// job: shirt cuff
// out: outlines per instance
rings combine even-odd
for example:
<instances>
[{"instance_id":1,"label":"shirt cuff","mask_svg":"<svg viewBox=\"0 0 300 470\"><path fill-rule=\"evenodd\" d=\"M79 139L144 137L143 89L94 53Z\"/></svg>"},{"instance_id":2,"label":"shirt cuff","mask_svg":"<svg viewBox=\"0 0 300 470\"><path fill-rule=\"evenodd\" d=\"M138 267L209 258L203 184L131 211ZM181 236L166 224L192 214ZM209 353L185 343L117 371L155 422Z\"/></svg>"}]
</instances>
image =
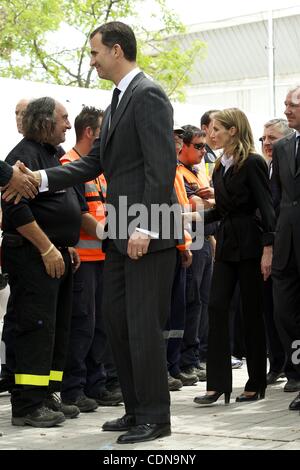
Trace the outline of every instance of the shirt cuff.
<instances>
[{"instance_id":1,"label":"shirt cuff","mask_svg":"<svg viewBox=\"0 0 300 470\"><path fill-rule=\"evenodd\" d=\"M142 233L146 235L148 235L152 238L157 239L159 238L159 233L155 232L149 231L148 230L137 227L135 230L138 232Z\"/></svg>"},{"instance_id":2,"label":"shirt cuff","mask_svg":"<svg viewBox=\"0 0 300 470\"><path fill-rule=\"evenodd\" d=\"M39 192L44 192L49 191L48 177L46 171L44 170L38 170L40 171L41 181L39 189Z\"/></svg>"}]
</instances>

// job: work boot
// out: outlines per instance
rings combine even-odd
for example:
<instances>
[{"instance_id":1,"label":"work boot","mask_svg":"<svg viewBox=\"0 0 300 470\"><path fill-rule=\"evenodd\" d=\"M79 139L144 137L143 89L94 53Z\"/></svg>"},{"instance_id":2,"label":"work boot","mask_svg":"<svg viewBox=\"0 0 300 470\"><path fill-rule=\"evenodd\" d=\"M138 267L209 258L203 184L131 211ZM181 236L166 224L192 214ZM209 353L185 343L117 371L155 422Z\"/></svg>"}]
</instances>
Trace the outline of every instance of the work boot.
<instances>
[{"instance_id":1,"label":"work boot","mask_svg":"<svg viewBox=\"0 0 300 470\"><path fill-rule=\"evenodd\" d=\"M183 386L183 384L180 380L173 377L168 373L168 385L169 391L176 391L180 390Z\"/></svg>"},{"instance_id":2,"label":"work boot","mask_svg":"<svg viewBox=\"0 0 300 470\"><path fill-rule=\"evenodd\" d=\"M80 412L90 412L95 410L98 406L98 405L95 399L89 398L83 393L81 393L76 399L72 400L63 400L63 404L66 405L74 405L79 408Z\"/></svg>"},{"instance_id":3,"label":"work boot","mask_svg":"<svg viewBox=\"0 0 300 470\"><path fill-rule=\"evenodd\" d=\"M206 372L207 371L193 366L182 370L185 374L191 375L195 375L197 376L199 381L206 381L207 377Z\"/></svg>"},{"instance_id":4,"label":"work boot","mask_svg":"<svg viewBox=\"0 0 300 470\"><path fill-rule=\"evenodd\" d=\"M109 391L105 389L100 391L98 395L92 397L88 397L96 401L97 404L101 406L115 406L123 402L123 398L122 393L116 390L117 391Z\"/></svg>"},{"instance_id":5,"label":"work boot","mask_svg":"<svg viewBox=\"0 0 300 470\"><path fill-rule=\"evenodd\" d=\"M42 406L33 412L21 417L16 417L12 416L11 423L16 426L22 426L29 425L35 427L43 428L52 427L65 421L65 417L62 412L54 411L44 406Z\"/></svg>"},{"instance_id":6,"label":"work boot","mask_svg":"<svg viewBox=\"0 0 300 470\"><path fill-rule=\"evenodd\" d=\"M189 386L193 385L198 382L198 378L196 374L189 374L184 372L180 372L179 374L173 376L173 378L178 379L182 382L183 386Z\"/></svg>"},{"instance_id":7,"label":"work boot","mask_svg":"<svg viewBox=\"0 0 300 470\"><path fill-rule=\"evenodd\" d=\"M44 403L46 407L50 409L50 410L62 412L66 418L72 419L76 417L80 414L80 409L75 405L71 405L63 403L59 397L57 393L51 393L47 398Z\"/></svg>"}]
</instances>

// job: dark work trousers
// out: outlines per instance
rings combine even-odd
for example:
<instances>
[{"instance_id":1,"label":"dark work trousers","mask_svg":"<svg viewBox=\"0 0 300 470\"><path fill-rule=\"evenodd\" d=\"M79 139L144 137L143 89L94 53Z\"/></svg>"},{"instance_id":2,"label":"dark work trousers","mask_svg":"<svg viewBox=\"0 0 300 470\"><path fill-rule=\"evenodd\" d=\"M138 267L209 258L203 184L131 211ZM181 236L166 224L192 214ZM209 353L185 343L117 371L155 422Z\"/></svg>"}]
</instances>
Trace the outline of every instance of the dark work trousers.
<instances>
[{"instance_id":1,"label":"dark work trousers","mask_svg":"<svg viewBox=\"0 0 300 470\"><path fill-rule=\"evenodd\" d=\"M186 316L185 327L182 346L181 357L181 369L185 369L191 367L199 367L200 360L206 359L206 355L208 332L208 316L207 311L213 265L212 250L211 244L209 240L205 240L201 250L194 250L192 265L187 269L186 286Z\"/></svg>"},{"instance_id":2,"label":"dark work trousers","mask_svg":"<svg viewBox=\"0 0 300 470\"><path fill-rule=\"evenodd\" d=\"M274 312L275 322L283 345L286 353L289 371L287 377L299 380L300 372L300 271L296 259L296 255L293 249L291 250L289 261L285 269L279 271L273 268L272 272L273 284L274 306ZM296 375L292 375L289 365L292 364L295 371Z\"/></svg>"},{"instance_id":3,"label":"dark work trousers","mask_svg":"<svg viewBox=\"0 0 300 470\"><path fill-rule=\"evenodd\" d=\"M53 279L47 274L40 254L34 246L28 242L21 246L12 248L7 246L4 238L2 256L3 268L9 275L9 283L11 291L11 305L16 319L15 328L15 382L11 398L13 416L23 416L39 408L48 392L59 391L61 384L66 357L70 327L72 295L72 272L70 255L67 249L61 249L65 265L65 274L59 279Z\"/></svg>"},{"instance_id":4,"label":"dark work trousers","mask_svg":"<svg viewBox=\"0 0 300 470\"><path fill-rule=\"evenodd\" d=\"M260 259L250 259L237 262L228 262L216 261L214 267L209 304L209 329L207 375L207 391L232 392L232 378L231 355L229 333L229 309L236 284L239 280L242 300L243 321L245 326L245 334L247 366L249 377L244 390L251 391L259 391L266 388L266 347L263 317L262 278L260 267Z\"/></svg>"},{"instance_id":5,"label":"dark work trousers","mask_svg":"<svg viewBox=\"0 0 300 470\"><path fill-rule=\"evenodd\" d=\"M107 343L107 338L104 327L102 311L102 292L103 270L104 261L90 261L88 262L82 262L79 268L74 275L72 318L67 361L63 378L61 394L63 400L74 400L83 393L89 396L97 396L101 389L105 388L106 375L104 369L104 356Z\"/></svg>"},{"instance_id":6,"label":"dark work trousers","mask_svg":"<svg viewBox=\"0 0 300 470\"><path fill-rule=\"evenodd\" d=\"M176 247L144 255L141 259L133 260L119 252L113 242L109 241L106 253L103 281L103 311L107 327L107 334L112 347L125 405L126 413L135 415L137 424L154 423L168 423L170 419L170 399L168 387L166 353L165 343L163 332L170 310L171 292L174 276L176 260Z\"/></svg>"},{"instance_id":7,"label":"dark work trousers","mask_svg":"<svg viewBox=\"0 0 300 470\"><path fill-rule=\"evenodd\" d=\"M1 377L4 378L11 379L12 385L14 382L14 373L16 360L15 359L15 332L16 316L14 312L12 299L10 294L8 300L6 310L3 320L2 337L1 339L5 346L5 353L1 363Z\"/></svg>"},{"instance_id":8,"label":"dark work trousers","mask_svg":"<svg viewBox=\"0 0 300 470\"><path fill-rule=\"evenodd\" d=\"M168 370L171 376L177 376L180 372L180 368L181 348L185 322L185 299L186 277L186 268L183 268L179 250L177 250L177 258L174 281L173 281L171 301L171 309L164 333L164 335L167 340L167 356Z\"/></svg>"}]
</instances>

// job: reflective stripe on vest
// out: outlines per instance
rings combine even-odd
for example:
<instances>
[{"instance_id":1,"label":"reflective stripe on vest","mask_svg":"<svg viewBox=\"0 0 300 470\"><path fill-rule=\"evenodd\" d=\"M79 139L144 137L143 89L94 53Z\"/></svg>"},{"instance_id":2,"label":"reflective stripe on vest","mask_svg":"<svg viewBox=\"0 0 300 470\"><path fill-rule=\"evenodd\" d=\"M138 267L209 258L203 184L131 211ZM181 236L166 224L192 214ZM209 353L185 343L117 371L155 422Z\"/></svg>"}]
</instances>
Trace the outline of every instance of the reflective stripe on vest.
<instances>
[{"instance_id":1,"label":"reflective stripe on vest","mask_svg":"<svg viewBox=\"0 0 300 470\"><path fill-rule=\"evenodd\" d=\"M85 196L86 202L89 208L89 213L99 222L97 223L105 224L105 208L101 196L104 192L102 188L105 188L106 193L106 182L104 177L102 174L99 178L99 186L96 181L89 181L85 183ZM105 259L105 255L102 250L102 241L89 235L82 229L80 231L80 239L78 243L75 247L80 257L81 261L100 261ZM81 157L72 149L64 155L60 160L63 164L75 161Z\"/></svg>"},{"instance_id":2,"label":"reflective stripe on vest","mask_svg":"<svg viewBox=\"0 0 300 470\"><path fill-rule=\"evenodd\" d=\"M76 246L76 248L89 249L101 249L102 247L102 242L103 241L94 239L88 240L86 240L80 239Z\"/></svg>"},{"instance_id":3,"label":"reflective stripe on vest","mask_svg":"<svg viewBox=\"0 0 300 470\"><path fill-rule=\"evenodd\" d=\"M85 195L87 195L95 193L99 193L97 186L95 183L96 182L88 182L86 183L85 184Z\"/></svg>"}]
</instances>

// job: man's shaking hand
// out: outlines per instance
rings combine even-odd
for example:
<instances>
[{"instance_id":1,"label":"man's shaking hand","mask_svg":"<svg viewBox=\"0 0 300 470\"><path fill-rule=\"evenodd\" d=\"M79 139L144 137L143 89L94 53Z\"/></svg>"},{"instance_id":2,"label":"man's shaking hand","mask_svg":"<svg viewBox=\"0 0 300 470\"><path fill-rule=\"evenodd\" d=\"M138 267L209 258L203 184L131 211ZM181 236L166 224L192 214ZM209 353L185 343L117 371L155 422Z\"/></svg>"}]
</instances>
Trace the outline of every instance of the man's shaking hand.
<instances>
[{"instance_id":1,"label":"man's shaking hand","mask_svg":"<svg viewBox=\"0 0 300 470\"><path fill-rule=\"evenodd\" d=\"M4 189L2 197L7 202L14 198L14 203L16 204L20 201L22 197L29 198L34 198L38 193L38 189L40 182L40 172L33 172L26 167L21 161L17 161L13 168L13 173L12 177L7 185L2 189Z\"/></svg>"}]
</instances>

